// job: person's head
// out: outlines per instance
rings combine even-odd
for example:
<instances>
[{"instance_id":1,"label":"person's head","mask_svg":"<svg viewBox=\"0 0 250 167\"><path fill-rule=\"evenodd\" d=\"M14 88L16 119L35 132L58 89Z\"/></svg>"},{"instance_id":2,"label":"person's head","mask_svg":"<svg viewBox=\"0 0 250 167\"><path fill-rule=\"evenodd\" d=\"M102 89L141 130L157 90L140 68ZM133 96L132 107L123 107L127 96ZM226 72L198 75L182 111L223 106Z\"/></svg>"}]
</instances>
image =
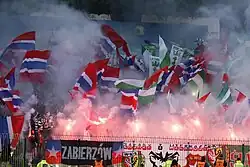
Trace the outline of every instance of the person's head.
<instances>
[{"instance_id":1,"label":"person's head","mask_svg":"<svg viewBox=\"0 0 250 167\"><path fill-rule=\"evenodd\" d=\"M223 160L223 155L221 153L218 157L219 160Z\"/></svg>"},{"instance_id":2,"label":"person's head","mask_svg":"<svg viewBox=\"0 0 250 167\"><path fill-rule=\"evenodd\" d=\"M237 161L241 161L241 160L238 156Z\"/></svg>"},{"instance_id":3,"label":"person's head","mask_svg":"<svg viewBox=\"0 0 250 167\"><path fill-rule=\"evenodd\" d=\"M171 167L177 167L178 165L178 161L174 159L172 162Z\"/></svg>"},{"instance_id":4,"label":"person's head","mask_svg":"<svg viewBox=\"0 0 250 167\"><path fill-rule=\"evenodd\" d=\"M99 162L102 160L101 157L101 155L99 154L97 155L96 156L96 161Z\"/></svg>"},{"instance_id":5,"label":"person's head","mask_svg":"<svg viewBox=\"0 0 250 167\"><path fill-rule=\"evenodd\" d=\"M205 156L202 156L201 158L201 162L205 162Z\"/></svg>"}]
</instances>

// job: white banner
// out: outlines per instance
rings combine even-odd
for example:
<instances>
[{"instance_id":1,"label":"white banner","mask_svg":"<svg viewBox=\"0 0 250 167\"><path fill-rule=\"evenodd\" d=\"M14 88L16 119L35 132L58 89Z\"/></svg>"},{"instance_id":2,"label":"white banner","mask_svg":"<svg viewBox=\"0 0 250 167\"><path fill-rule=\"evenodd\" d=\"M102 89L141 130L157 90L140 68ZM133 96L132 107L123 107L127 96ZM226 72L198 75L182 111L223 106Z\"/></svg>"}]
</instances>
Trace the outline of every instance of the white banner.
<instances>
[{"instance_id":1,"label":"white banner","mask_svg":"<svg viewBox=\"0 0 250 167\"><path fill-rule=\"evenodd\" d=\"M155 56L151 56L153 55L149 56L149 76L153 74L153 73L159 69L160 69L160 58Z\"/></svg>"},{"instance_id":2,"label":"white banner","mask_svg":"<svg viewBox=\"0 0 250 167\"><path fill-rule=\"evenodd\" d=\"M176 65L179 64L182 58L184 53L184 49L176 45L172 45L172 48L170 53L170 57L171 63L172 65Z\"/></svg>"},{"instance_id":3,"label":"white banner","mask_svg":"<svg viewBox=\"0 0 250 167\"><path fill-rule=\"evenodd\" d=\"M123 155L125 158L125 166L128 167L132 166L132 164L136 167L136 162L138 154L142 154L142 162L144 166L145 167L158 167L163 166L163 165L165 161L170 159L171 160L176 159L181 166L184 166L189 167L194 166L197 161L201 159L201 157L206 155L208 151L215 148L216 146L207 145L201 144L174 144L148 143L144 143L134 142L136 143L128 142L124 142L124 150Z\"/></svg>"}]
</instances>

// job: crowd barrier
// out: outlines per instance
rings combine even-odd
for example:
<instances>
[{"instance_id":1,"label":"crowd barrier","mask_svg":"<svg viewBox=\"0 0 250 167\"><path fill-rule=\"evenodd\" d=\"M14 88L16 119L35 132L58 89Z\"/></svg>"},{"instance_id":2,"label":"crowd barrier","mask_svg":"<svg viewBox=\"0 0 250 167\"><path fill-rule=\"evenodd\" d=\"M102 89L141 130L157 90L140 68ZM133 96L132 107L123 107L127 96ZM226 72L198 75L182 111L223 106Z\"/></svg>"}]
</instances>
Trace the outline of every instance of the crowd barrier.
<instances>
[{"instance_id":1,"label":"crowd barrier","mask_svg":"<svg viewBox=\"0 0 250 167\"><path fill-rule=\"evenodd\" d=\"M138 156L141 156L140 164L144 167L161 167L166 159L174 159L178 160L179 164L184 167L191 167L195 166L196 162L200 160L202 156L206 156L206 162L212 167L217 157L222 154L225 159L228 163L228 167L233 167L234 162L238 157L242 159L245 167L250 167L250 140L238 140L216 139L192 139L174 138L152 137L128 137L100 136L96 137L74 136L53 136L53 140L57 140L66 141L70 140L77 141L83 141L90 142L88 141L109 142L114 142L112 143L122 142L123 148L121 155L122 163L115 163L112 160L113 166L131 167L133 166L137 167ZM41 147L36 147L35 149L31 149L31 143L26 139L22 137L17 147L10 156L9 162L14 167L28 166L29 161L36 159L39 155L44 155L45 152L46 140ZM1 166L5 165L9 155L9 150L0 145L1 157ZM63 167L68 165L53 165L56 167ZM114 155L112 152L112 159ZM0 135L2 140L3 137Z\"/></svg>"}]
</instances>

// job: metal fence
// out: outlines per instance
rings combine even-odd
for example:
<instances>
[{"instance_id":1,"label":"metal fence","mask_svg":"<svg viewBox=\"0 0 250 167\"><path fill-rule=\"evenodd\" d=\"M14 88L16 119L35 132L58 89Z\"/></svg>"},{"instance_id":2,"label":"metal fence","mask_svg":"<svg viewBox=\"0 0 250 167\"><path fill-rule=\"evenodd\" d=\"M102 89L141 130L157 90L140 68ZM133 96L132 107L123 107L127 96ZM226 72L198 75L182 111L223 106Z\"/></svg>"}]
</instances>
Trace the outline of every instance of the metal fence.
<instances>
[{"instance_id":1,"label":"metal fence","mask_svg":"<svg viewBox=\"0 0 250 167\"><path fill-rule=\"evenodd\" d=\"M250 140L238 140L216 139L192 139L174 138L152 137L130 137L100 136L96 137L74 136L53 136L53 139L68 140L81 140L104 141L120 141L124 142L124 147L122 159L123 163L114 165L112 166L121 166L126 167L133 166L137 166L138 156L142 157L142 163L144 167L160 167L166 159L177 159L181 166L189 167L194 166L197 160L201 159L201 156L205 156L208 163L212 166L216 158L221 154L223 154L225 159L228 163L228 167L233 167L234 162L238 157L241 158L244 163L244 166L250 167ZM2 166L6 166L6 164L10 164L14 167L22 167L26 166L33 161L33 164L37 163L41 157L44 153L44 144L39 147L32 147L32 143L29 142L26 138L22 138L14 151L12 153L9 147L0 146L1 164ZM55 167L62 167L67 165L58 165Z\"/></svg>"}]
</instances>

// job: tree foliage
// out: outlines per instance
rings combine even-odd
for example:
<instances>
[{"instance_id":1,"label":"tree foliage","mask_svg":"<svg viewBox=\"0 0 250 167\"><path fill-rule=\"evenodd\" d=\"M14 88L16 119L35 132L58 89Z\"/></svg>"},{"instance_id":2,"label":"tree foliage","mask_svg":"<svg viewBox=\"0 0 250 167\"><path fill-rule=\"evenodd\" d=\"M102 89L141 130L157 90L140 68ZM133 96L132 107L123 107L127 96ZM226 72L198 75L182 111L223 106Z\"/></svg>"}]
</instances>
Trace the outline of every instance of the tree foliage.
<instances>
[{"instance_id":1,"label":"tree foliage","mask_svg":"<svg viewBox=\"0 0 250 167\"><path fill-rule=\"evenodd\" d=\"M147 0L138 0L136 1L130 0L84 0L84 1L80 0L59 0L65 2L70 6L78 10L85 11L89 13L102 14L109 14L116 20L123 20L138 19L143 14L168 15L176 16L178 15L189 16L193 16L199 7L203 4L203 0L176 0L171 2L162 0L153 0L155 1Z\"/></svg>"}]
</instances>

